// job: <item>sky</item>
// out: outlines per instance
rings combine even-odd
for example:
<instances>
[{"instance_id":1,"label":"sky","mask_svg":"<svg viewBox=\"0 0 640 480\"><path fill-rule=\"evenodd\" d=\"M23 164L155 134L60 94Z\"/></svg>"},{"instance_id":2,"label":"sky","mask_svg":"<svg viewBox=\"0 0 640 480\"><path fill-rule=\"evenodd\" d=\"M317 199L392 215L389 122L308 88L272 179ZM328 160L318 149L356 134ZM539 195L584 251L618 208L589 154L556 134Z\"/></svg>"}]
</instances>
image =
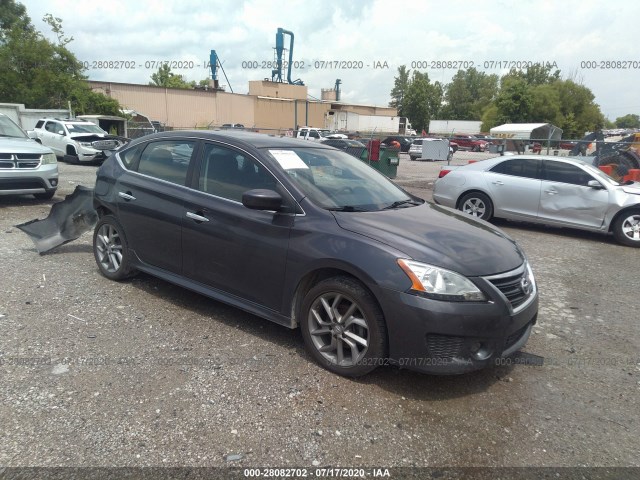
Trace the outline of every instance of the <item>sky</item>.
<instances>
[{"instance_id":1,"label":"sky","mask_svg":"<svg viewBox=\"0 0 640 480\"><path fill-rule=\"evenodd\" d=\"M67 47L88 67L86 73L91 80L146 84L161 62L169 61L173 72L183 75L187 81L212 78L207 64L211 49L216 50L227 78L219 71L219 80L228 92L248 93L248 81L270 78L277 28L282 28L294 33L292 80L302 79L312 98L320 98L322 88L333 88L337 78L341 79L342 100L350 103L387 106L399 65L426 73L432 81L448 83L459 68L473 67L488 74L504 74L513 66L525 66L532 63L547 63L560 70L562 77L583 84L593 92L602 112L611 120L630 113L640 114L640 54L637 37L640 26L640 2L633 0L610 2L592 0L536 1L523 0L516 2L501 0L470 1L332 0L316 1L212 0L111 0L99 3L89 0L22 0L34 25L52 41L56 38L42 19L47 12L61 19L65 35L74 39ZM290 36L285 36L285 47L289 47Z\"/></svg>"}]
</instances>

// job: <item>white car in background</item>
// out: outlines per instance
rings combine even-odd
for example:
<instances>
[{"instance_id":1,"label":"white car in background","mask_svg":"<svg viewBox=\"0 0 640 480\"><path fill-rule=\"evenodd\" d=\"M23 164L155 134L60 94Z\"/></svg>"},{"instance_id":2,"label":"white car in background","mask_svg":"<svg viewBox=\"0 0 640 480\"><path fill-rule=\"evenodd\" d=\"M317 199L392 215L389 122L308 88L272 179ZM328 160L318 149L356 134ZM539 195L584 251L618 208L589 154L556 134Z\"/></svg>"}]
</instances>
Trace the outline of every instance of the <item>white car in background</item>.
<instances>
[{"instance_id":1,"label":"white car in background","mask_svg":"<svg viewBox=\"0 0 640 480\"><path fill-rule=\"evenodd\" d=\"M29 132L30 136L46 146L51 148L57 156L70 163L84 163L102 161L113 151L128 141L124 138L109 134L92 122L79 119L70 119L46 118L38 120L33 131Z\"/></svg>"}]
</instances>

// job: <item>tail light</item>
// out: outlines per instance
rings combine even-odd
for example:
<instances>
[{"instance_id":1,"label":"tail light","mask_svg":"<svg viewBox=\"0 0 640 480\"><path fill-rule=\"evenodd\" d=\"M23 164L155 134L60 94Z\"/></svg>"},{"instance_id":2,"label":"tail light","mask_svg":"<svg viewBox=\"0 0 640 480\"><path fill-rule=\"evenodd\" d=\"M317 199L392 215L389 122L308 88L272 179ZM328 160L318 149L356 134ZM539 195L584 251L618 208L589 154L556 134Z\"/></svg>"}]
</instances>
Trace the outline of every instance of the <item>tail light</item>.
<instances>
[{"instance_id":1,"label":"tail light","mask_svg":"<svg viewBox=\"0 0 640 480\"><path fill-rule=\"evenodd\" d=\"M451 172L451 169L450 169L442 168L439 173L438 178L442 178L450 172Z\"/></svg>"}]
</instances>

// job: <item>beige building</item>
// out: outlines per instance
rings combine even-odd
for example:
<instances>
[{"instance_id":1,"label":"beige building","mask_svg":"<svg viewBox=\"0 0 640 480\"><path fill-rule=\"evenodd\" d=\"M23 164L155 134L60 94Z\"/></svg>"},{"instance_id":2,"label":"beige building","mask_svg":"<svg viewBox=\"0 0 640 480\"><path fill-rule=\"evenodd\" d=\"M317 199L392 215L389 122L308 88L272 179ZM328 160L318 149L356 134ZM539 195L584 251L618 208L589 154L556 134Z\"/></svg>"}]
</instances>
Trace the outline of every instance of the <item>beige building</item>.
<instances>
[{"instance_id":1,"label":"beige building","mask_svg":"<svg viewBox=\"0 0 640 480\"><path fill-rule=\"evenodd\" d=\"M325 128L331 112L346 111L369 115L397 115L395 108L353 105L328 101L307 100L307 87L261 80L249 82L249 93L245 95L213 90L201 90L181 89L122 83L93 81L88 82L92 90L100 92L116 99L124 107L144 114L152 120L162 122L168 127L177 129L218 127L224 124L237 123L263 132L282 133L303 125Z\"/></svg>"}]
</instances>

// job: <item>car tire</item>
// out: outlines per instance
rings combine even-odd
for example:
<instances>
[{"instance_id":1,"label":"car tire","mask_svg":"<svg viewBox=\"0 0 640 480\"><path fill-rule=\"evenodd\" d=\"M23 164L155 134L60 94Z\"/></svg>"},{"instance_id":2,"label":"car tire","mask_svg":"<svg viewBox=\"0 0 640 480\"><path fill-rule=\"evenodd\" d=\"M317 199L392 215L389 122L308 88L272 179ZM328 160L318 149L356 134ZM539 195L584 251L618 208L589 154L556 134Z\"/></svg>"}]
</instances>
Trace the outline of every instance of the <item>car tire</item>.
<instances>
[{"instance_id":1,"label":"car tire","mask_svg":"<svg viewBox=\"0 0 640 480\"><path fill-rule=\"evenodd\" d=\"M102 275L112 280L119 281L129 277L135 274L135 270L130 266L130 254L123 228L113 215L106 215L99 220L94 230L93 244L94 256L97 264Z\"/></svg>"},{"instance_id":2,"label":"car tire","mask_svg":"<svg viewBox=\"0 0 640 480\"><path fill-rule=\"evenodd\" d=\"M473 146L471 149L472 152L478 152L480 150L479 146Z\"/></svg>"},{"instance_id":3,"label":"car tire","mask_svg":"<svg viewBox=\"0 0 640 480\"><path fill-rule=\"evenodd\" d=\"M311 288L304 298L300 312L300 325L306 348L315 361L331 372L348 377L356 377L365 375L384 363L387 347L387 337L385 321L381 309L372 294L359 282L353 278L340 276L324 280Z\"/></svg>"},{"instance_id":4,"label":"car tire","mask_svg":"<svg viewBox=\"0 0 640 480\"><path fill-rule=\"evenodd\" d=\"M619 243L633 247L640 247L640 210L632 210L625 212L616 219L612 225L612 229L614 236Z\"/></svg>"},{"instance_id":5,"label":"car tire","mask_svg":"<svg viewBox=\"0 0 640 480\"><path fill-rule=\"evenodd\" d=\"M56 191L57 190L52 190L42 193L36 193L32 195L38 200L48 200L52 199Z\"/></svg>"},{"instance_id":6,"label":"car tire","mask_svg":"<svg viewBox=\"0 0 640 480\"><path fill-rule=\"evenodd\" d=\"M487 221L491 219L493 215L493 206L489 197L483 193L479 192L472 192L462 196L458 203L458 210L473 216Z\"/></svg>"}]
</instances>

